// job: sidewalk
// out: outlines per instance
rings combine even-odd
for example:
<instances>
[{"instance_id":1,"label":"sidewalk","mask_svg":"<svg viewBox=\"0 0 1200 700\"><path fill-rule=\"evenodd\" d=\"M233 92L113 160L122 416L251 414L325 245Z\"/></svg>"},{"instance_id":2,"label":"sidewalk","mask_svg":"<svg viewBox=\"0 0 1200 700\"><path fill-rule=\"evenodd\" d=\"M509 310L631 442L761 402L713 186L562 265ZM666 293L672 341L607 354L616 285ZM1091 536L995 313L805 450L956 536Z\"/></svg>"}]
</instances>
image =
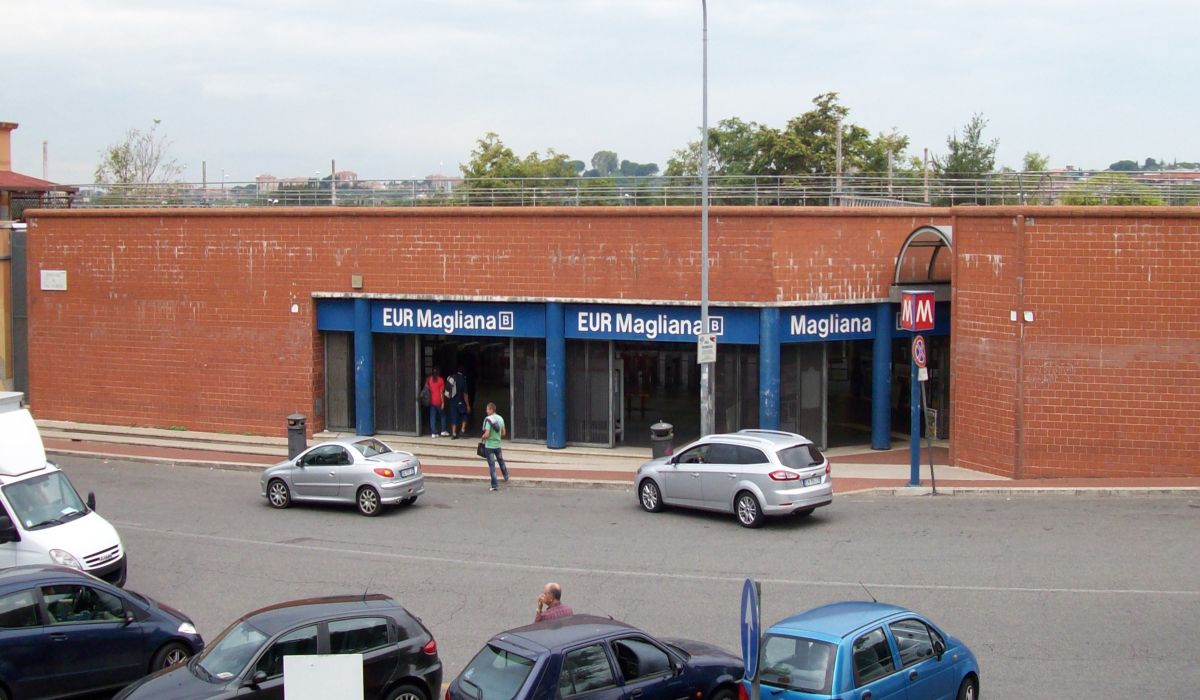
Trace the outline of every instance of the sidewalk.
<instances>
[{"instance_id":1,"label":"sidewalk","mask_svg":"<svg viewBox=\"0 0 1200 700\"><path fill-rule=\"evenodd\" d=\"M257 471L287 458L287 437L269 437L37 420L48 453L153 462L170 465ZM603 448L572 446L553 451L542 444L505 441L504 453L514 485L632 488L632 478L638 466L649 458L649 448L633 447ZM933 454L938 493L1173 493L1200 492L1200 477L1150 478L1082 478L1017 480L945 465L949 454L945 441L934 441ZM834 492L840 494L867 491L900 495L922 495L930 492L929 450L922 445L921 487L908 487L910 457L907 443L897 443L891 450L875 451L866 446L832 448L825 453L831 461ZM486 462L475 455L476 440L385 435L379 437L395 449L413 452L419 459L429 480L487 480ZM308 444L349 435L342 433L319 433Z\"/></svg>"}]
</instances>

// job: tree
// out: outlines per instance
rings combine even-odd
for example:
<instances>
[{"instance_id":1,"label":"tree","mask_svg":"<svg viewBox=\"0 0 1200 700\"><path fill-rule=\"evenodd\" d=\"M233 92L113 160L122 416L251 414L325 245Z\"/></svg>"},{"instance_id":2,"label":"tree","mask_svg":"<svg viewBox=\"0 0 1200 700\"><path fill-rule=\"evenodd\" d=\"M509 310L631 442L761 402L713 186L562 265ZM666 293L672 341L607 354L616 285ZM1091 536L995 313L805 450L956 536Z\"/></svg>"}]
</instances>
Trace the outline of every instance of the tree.
<instances>
[{"instance_id":1,"label":"tree","mask_svg":"<svg viewBox=\"0 0 1200 700\"><path fill-rule=\"evenodd\" d=\"M524 158L518 158L511 149L504 145L497 134L490 132L479 139L468 163L460 166L465 182L460 191L470 200L472 192L483 190L523 190L516 198L498 200L492 195L488 195L490 203L524 204L524 190L530 190L530 198L536 198L539 191L559 185L562 179L574 177L579 173L568 155L547 149L544 159L537 151L533 151ZM541 203L554 203L543 199L534 199Z\"/></svg>"},{"instance_id":2,"label":"tree","mask_svg":"<svg viewBox=\"0 0 1200 700\"><path fill-rule=\"evenodd\" d=\"M1121 160L1111 164L1107 169L1111 171L1131 172L1141 170L1137 162L1132 160Z\"/></svg>"},{"instance_id":3,"label":"tree","mask_svg":"<svg viewBox=\"0 0 1200 700\"><path fill-rule=\"evenodd\" d=\"M101 161L95 171L95 183L100 184L110 184L125 185L169 182L183 173L183 167L169 154L170 143L165 136L156 132L161 121L155 118L151 127L146 132L136 128L128 129L124 141L108 146L101 154Z\"/></svg>"},{"instance_id":4,"label":"tree","mask_svg":"<svg viewBox=\"0 0 1200 700\"><path fill-rule=\"evenodd\" d=\"M1102 172L1070 188L1063 196L1063 203L1069 205L1109 205L1118 206L1141 205L1163 206L1164 201L1152 187L1136 181L1126 174L1115 172Z\"/></svg>"},{"instance_id":5,"label":"tree","mask_svg":"<svg viewBox=\"0 0 1200 700\"><path fill-rule=\"evenodd\" d=\"M709 175L747 175L762 167L761 146L765 141L764 134L768 128L753 122L745 122L737 118L728 118L709 128ZM665 174L669 176L699 176L699 170L701 141L689 142L688 147L676 151L675 155L669 160Z\"/></svg>"},{"instance_id":6,"label":"tree","mask_svg":"<svg viewBox=\"0 0 1200 700\"><path fill-rule=\"evenodd\" d=\"M607 177L611 176L617 172L619 160L616 152L604 150L596 152L591 159L591 163L596 176L603 177Z\"/></svg>"},{"instance_id":7,"label":"tree","mask_svg":"<svg viewBox=\"0 0 1200 700\"><path fill-rule=\"evenodd\" d=\"M1046 172L1049 168L1049 157L1039 153L1030 151L1026 153L1023 158L1022 170L1025 172Z\"/></svg>"},{"instance_id":8,"label":"tree","mask_svg":"<svg viewBox=\"0 0 1200 700\"><path fill-rule=\"evenodd\" d=\"M995 168L995 153L998 143L995 139L989 142L983 141L983 131L988 123L981 114L975 114L962 131L962 138L952 133L947 140L948 154L944 157L934 157L935 169L944 176L950 178L977 178L985 174L993 172Z\"/></svg>"}]
</instances>

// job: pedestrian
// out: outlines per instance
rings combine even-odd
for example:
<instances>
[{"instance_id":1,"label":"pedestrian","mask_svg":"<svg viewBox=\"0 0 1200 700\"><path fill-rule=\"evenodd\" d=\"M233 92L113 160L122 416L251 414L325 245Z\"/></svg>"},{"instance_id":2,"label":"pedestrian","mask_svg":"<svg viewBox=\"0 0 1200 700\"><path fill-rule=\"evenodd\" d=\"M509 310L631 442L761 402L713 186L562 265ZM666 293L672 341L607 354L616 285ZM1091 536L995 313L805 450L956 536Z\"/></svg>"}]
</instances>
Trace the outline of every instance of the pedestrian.
<instances>
[{"instance_id":1,"label":"pedestrian","mask_svg":"<svg viewBox=\"0 0 1200 700\"><path fill-rule=\"evenodd\" d=\"M447 418L445 408L445 381L441 376L439 368L434 367L431 373L425 380L425 387L428 391L430 399L429 404L429 424L432 437L449 436L447 429ZM440 431L438 427L440 422Z\"/></svg>"},{"instance_id":2,"label":"pedestrian","mask_svg":"<svg viewBox=\"0 0 1200 700\"><path fill-rule=\"evenodd\" d=\"M543 591L538 598L538 606L534 621L535 623L569 616L573 615L573 610L561 602L561 586L555 582L550 582L544 585Z\"/></svg>"},{"instance_id":3,"label":"pedestrian","mask_svg":"<svg viewBox=\"0 0 1200 700\"><path fill-rule=\"evenodd\" d=\"M460 365L454 374L446 379L444 395L449 401L449 407L452 438L457 440L459 436L466 437L468 420L471 410L468 392L468 384Z\"/></svg>"},{"instance_id":4,"label":"pedestrian","mask_svg":"<svg viewBox=\"0 0 1200 700\"><path fill-rule=\"evenodd\" d=\"M496 405L490 401L486 406L487 415L483 422L483 430L482 439L488 463L490 482L490 491L497 491L498 487L495 468L498 461L504 482L509 482L509 474L502 454L501 440L506 434L506 428L503 418L496 411Z\"/></svg>"}]
</instances>

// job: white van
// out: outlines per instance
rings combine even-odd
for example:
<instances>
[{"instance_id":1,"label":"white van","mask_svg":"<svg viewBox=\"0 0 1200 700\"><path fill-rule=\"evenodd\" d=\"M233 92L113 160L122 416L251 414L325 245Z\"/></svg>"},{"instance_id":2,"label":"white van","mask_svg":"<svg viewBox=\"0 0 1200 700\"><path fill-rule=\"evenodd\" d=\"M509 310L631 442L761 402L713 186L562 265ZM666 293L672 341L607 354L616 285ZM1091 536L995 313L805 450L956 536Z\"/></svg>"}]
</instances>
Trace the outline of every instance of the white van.
<instances>
[{"instance_id":1,"label":"white van","mask_svg":"<svg viewBox=\"0 0 1200 700\"><path fill-rule=\"evenodd\" d=\"M42 441L32 416L26 409L16 408L12 392L0 396L0 409L0 568L28 564L54 563L76 568L120 586L125 583L127 563L122 543L115 529L95 511L95 497L90 492L85 503L62 471L47 461Z\"/></svg>"}]
</instances>

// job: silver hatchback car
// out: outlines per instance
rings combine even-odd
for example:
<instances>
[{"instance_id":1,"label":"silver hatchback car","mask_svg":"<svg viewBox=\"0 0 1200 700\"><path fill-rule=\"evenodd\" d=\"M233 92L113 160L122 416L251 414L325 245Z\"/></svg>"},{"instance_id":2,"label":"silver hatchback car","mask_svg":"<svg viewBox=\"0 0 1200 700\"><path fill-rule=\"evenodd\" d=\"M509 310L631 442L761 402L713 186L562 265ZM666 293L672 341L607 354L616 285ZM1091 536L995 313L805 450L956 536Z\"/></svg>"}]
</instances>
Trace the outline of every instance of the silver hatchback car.
<instances>
[{"instance_id":1,"label":"silver hatchback car","mask_svg":"<svg viewBox=\"0 0 1200 700\"><path fill-rule=\"evenodd\" d=\"M744 527L761 527L765 515L809 515L817 508L832 503L832 487L829 462L811 441L799 434L779 431L750 429L733 433L709 435L686 446L672 456L657 458L643 464L635 474L634 481L640 504L646 511L659 512L666 504L733 513Z\"/></svg>"},{"instance_id":2,"label":"silver hatchback car","mask_svg":"<svg viewBox=\"0 0 1200 700\"><path fill-rule=\"evenodd\" d=\"M286 508L294 501L353 503L362 515L377 516L383 505L395 504L410 505L425 492L420 462L412 453L394 450L373 436L323 442L306 450L293 459L281 462L265 470L261 478L261 493L273 508Z\"/></svg>"}]
</instances>

